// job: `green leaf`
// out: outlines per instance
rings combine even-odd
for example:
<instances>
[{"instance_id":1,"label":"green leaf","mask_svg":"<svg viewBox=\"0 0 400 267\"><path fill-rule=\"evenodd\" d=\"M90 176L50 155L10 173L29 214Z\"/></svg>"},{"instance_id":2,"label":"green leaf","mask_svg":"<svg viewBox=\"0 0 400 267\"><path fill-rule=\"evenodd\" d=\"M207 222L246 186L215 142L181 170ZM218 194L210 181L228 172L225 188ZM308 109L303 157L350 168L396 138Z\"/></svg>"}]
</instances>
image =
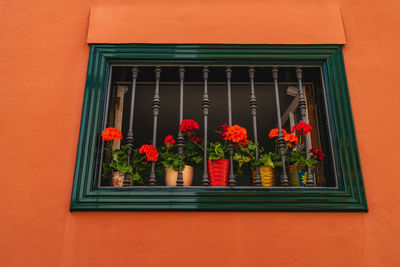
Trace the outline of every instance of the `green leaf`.
<instances>
[{"instance_id":1,"label":"green leaf","mask_svg":"<svg viewBox=\"0 0 400 267\"><path fill-rule=\"evenodd\" d=\"M210 160L215 160L222 159L226 158L226 153L228 152L228 148L226 144L223 144L219 142L211 142L208 151L208 155Z\"/></svg>"},{"instance_id":2,"label":"green leaf","mask_svg":"<svg viewBox=\"0 0 400 267\"><path fill-rule=\"evenodd\" d=\"M271 156L264 154L262 154L259 159L260 163L260 166L270 167L274 168L275 166L274 162L272 160Z\"/></svg>"},{"instance_id":3,"label":"green leaf","mask_svg":"<svg viewBox=\"0 0 400 267\"><path fill-rule=\"evenodd\" d=\"M137 181L141 180L141 176L137 173L134 173L134 175L133 173L131 177L133 181Z\"/></svg>"}]
</instances>

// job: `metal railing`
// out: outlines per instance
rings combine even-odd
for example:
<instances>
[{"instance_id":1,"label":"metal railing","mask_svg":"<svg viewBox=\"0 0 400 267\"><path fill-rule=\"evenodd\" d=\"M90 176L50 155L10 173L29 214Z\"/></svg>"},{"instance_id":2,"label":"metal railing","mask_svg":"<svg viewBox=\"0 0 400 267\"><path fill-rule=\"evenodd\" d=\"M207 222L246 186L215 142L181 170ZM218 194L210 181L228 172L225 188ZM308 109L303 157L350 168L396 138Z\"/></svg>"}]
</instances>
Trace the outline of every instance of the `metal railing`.
<instances>
[{"instance_id":1,"label":"metal railing","mask_svg":"<svg viewBox=\"0 0 400 267\"><path fill-rule=\"evenodd\" d=\"M286 169L286 164L285 143L282 128L282 123L279 94L279 66L270 66L273 70L268 74L272 76L274 86L277 122L279 133L277 141L278 149L282 163L282 172L280 178L281 186L289 186L289 181ZM203 142L204 148L204 162L201 181L201 186L209 186L209 177L207 165L208 129L208 119L211 99L210 101L208 92L209 66L202 66L202 75L204 88L202 100L202 108L204 124L204 137ZM128 154L128 163L129 163L134 145L134 139L133 124L135 105L135 99L138 75L140 75L140 68L150 66L131 66L132 82L129 119L129 126L126 139L126 143L129 147ZM254 143L258 144L257 125L257 100L255 92L255 73L257 68L261 68L261 66L245 66L248 68L249 88L249 93L250 97L249 106L251 113ZM160 94L160 80L162 73L163 66L154 66L155 84L154 96L152 101L153 115L153 125L152 144L156 147L158 118L161 103ZM298 105L303 121L307 121L307 107L302 83L303 75L303 67L291 67L291 69L296 75L299 91L299 101ZM227 102L228 124L231 127L233 122L232 113L232 101L231 82L235 67L231 66L211 66L225 69L225 73L228 103ZM183 121L184 108L185 74L187 66L177 66L179 81L179 123ZM228 145L230 166L228 186L236 186L236 179L233 168L234 145L230 142ZM184 142L183 133L179 130L177 140L178 154L182 157L184 150ZM148 182L148 186L156 186L157 182L155 170L155 163L152 161L150 176ZM176 186L183 186L182 164L179 165ZM254 186L261 186L260 169L256 167ZM308 169L307 182L307 186L314 186L315 182L309 167ZM125 175L124 186L132 186L132 181L129 175ZM308 151L311 149L309 142L305 142L307 154L307 157L311 157ZM258 147L256 147L255 154L256 159L258 160L259 154Z\"/></svg>"}]
</instances>

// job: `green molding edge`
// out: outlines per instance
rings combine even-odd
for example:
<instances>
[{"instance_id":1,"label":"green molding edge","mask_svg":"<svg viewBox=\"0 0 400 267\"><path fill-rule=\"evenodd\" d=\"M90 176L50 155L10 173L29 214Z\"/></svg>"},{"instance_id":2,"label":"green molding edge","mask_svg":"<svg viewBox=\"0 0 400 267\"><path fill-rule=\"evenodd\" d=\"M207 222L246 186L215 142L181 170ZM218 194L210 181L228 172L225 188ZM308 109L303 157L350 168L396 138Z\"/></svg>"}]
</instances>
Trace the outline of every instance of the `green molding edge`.
<instances>
[{"instance_id":1,"label":"green molding edge","mask_svg":"<svg viewBox=\"0 0 400 267\"><path fill-rule=\"evenodd\" d=\"M77 153L70 208L71 211L238 211L281 211L308 212L312 211L357 212L368 212L349 97L341 45L190 45L136 44L95 44L90 46L90 50ZM335 168L339 183L339 188L214 188L204 187L182 188L157 187L153 188L114 188L94 189L93 184L96 167L96 152L101 141L100 136L105 109L105 103L110 64L201 64L229 64L308 65L321 66L325 86L329 122L331 129Z\"/></svg>"}]
</instances>

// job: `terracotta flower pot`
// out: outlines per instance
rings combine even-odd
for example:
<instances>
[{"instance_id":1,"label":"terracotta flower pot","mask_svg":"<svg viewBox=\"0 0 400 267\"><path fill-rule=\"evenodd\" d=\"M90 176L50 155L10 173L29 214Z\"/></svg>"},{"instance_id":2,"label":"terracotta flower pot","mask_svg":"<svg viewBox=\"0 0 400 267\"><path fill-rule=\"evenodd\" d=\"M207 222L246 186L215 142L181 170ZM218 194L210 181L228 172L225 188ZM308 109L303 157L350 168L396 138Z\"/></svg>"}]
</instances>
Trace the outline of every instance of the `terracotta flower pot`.
<instances>
[{"instance_id":1,"label":"terracotta flower pot","mask_svg":"<svg viewBox=\"0 0 400 267\"><path fill-rule=\"evenodd\" d=\"M112 172L113 176L112 177L112 182L115 188L116 187L123 187L123 183L125 175L124 173L117 171Z\"/></svg>"},{"instance_id":2,"label":"terracotta flower pot","mask_svg":"<svg viewBox=\"0 0 400 267\"><path fill-rule=\"evenodd\" d=\"M307 181L308 167L305 165L292 165L290 166L289 167L289 174L288 174L291 187L292 186L307 186L306 181ZM314 172L314 167L310 167L312 176L314 176L315 170Z\"/></svg>"},{"instance_id":3,"label":"terracotta flower pot","mask_svg":"<svg viewBox=\"0 0 400 267\"><path fill-rule=\"evenodd\" d=\"M210 186L227 186L228 177L229 171L229 160L225 159L220 159L218 160L208 160L208 170Z\"/></svg>"},{"instance_id":4,"label":"terracotta flower pot","mask_svg":"<svg viewBox=\"0 0 400 267\"><path fill-rule=\"evenodd\" d=\"M277 185L277 179L275 175L275 169L271 167L261 166L259 169L262 186L273 186ZM254 186L255 180L256 170L253 170L252 173L252 180Z\"/></svg>"},{"instance_id":5,"label":"terracotta flower pot","mask_svg":"<svg viewBox=\"0 0 400 267\"><path fill-rule=\"evenodd\" d=\"M166 167L165 170L165 181L167 186L176 186L176 184L178 172L171 168ZM183 176L183 178L184 186L190 186L192 185L193 177L193 167L191 166L185 165L185 166L182 172Z\"/></svg>"}]
</instances>

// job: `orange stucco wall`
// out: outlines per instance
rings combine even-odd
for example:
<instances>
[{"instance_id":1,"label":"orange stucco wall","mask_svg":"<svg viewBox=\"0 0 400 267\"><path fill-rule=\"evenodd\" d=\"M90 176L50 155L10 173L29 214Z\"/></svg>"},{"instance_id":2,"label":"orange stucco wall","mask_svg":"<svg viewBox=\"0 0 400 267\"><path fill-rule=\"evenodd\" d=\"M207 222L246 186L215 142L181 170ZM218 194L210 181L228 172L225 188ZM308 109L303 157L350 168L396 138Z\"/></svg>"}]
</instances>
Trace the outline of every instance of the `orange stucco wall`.
<instances>
[{"instance_id":1,"label":"orange stucco wall","mask_svg":"<svg viewBox=\"0 0 400 267\"><path fill-rule=\"evenodd\" d=\"M249 3L245 5L233 1L228 4L224 2L204 2L200 5L176 5L172 6L168 3L161 2L151 5L138 3L134 5L96 5L91 8L87 43L202 43L228 43L251 44L344 44L346 39L343 27L339 5L335 3L322 2L315 4L305 3L293 9L293 4L285 2L273 1L265 3Z\"/></svg>"},{"instance_id":2,"label":"orange stucco wall","mask_svg":"<svg viewBox=\"0 0 400 267\"><path fill-rule=\"evenodd\" d=\"M399 97L400 23L400 2L396 0L367 1L355 0L321 1L339 4L347 43L343 49L369 209L369 213L209 213L69 212L69 207L89 47L86 43L91 5L128 4L129 0L105 1L85 0L75 1L47 0L25 1L20 0L8 1L2 0L0 5L0 137L1 141L0 168L2 174L0 200L0 266L230 266L400 266L400 198L399 143L396 137L400 129L398 117L400 113ZM181 27L192 27L198 20L190 24L190 14L209 6L216 15L227 12L238 13L242 9L267 9L269 0L257 1L220 0L183 1L137 0L132 5L145 6L146 13L163 3L165 9L155 8L157 12L150 14L150 21L164 18L158 13L188 7L189 15L174 18ZM319 5L321 0L288 0L288 12L303 5ZM232 37L232 31L228 31L226 37L216 18L213 31L219 31L221 42ZM168 35L163 35L163 42L169 42ZM257 25L267 31L269 25ZM244 16L242 24L252 17Z\"/></svg>"}]
</instances>

